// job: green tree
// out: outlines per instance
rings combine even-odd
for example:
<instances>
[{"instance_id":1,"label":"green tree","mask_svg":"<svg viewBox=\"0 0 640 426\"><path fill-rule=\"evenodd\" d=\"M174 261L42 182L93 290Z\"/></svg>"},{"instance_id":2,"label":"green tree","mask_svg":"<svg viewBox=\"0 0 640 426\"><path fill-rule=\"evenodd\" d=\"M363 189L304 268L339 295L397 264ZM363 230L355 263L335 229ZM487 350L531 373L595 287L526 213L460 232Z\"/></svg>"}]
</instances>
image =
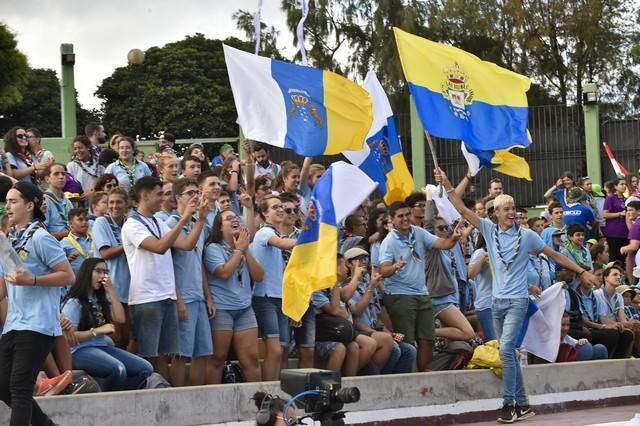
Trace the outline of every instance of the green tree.
<instances>
[{"instance_id":1,"label":"green tree","mask_svg":"<svg viewBox=\"0 0 640 426\"><path fill-rule=\"evenodd\" d=\"M277 39L280 33L274 26L270 26L261 21L260 24L260 32L261 36L259 54L263 56L272 57L279 59L283 59L280 54L277 47ZM247 40L251 42L255 45L255 31L254 24L255 14L241 9L240 9L231 16L236 22L236 27L244 32Z\"/></svg>"},{"instance_id":2,"label":"green tree","mask_svg":"<svg viewBox=\"0 0 640 426\"><path fill-rule=\"evenodd\" d=\"M21 101L23 95L20 88L25 82L29 68L26 57L17 48L17 43L14 35L5 24L0 23L0 112L4 112L5 109L17 104Z\"/></svg>"},{"instance_id":3,"label":"green tree","mask_svg":"<svg viewBox=\"0 0 640 426\"><path fill-rule=\"evenodd\" d=\"M223 55L221 40L209 40L200 33L177 42L170 43L162 47L154 47L147 49L144 64L117 68L112 75L104 80L95 94L103 101L102 110L104 126L111 132L119 131L130 136L138 134L143 138L147 138L161 130L169 130L179 138L202 137L222 137L235 135L239 132L235 121L237 116ZM253 51L253 44L229 37L223 43L247 51Z\"/></svg>"}]
</instances>

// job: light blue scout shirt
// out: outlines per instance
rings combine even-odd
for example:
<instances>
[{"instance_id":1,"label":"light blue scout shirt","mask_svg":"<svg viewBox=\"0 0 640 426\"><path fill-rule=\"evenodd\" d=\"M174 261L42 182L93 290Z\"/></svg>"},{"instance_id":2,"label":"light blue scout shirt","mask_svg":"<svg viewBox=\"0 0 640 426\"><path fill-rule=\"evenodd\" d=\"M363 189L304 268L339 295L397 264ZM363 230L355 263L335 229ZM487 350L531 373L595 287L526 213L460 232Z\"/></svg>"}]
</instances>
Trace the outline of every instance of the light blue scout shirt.
<instances>
[{"instance_id":1,"label":"light blue scout shirt","mask_svg":"<svg viewBox=\"0 0 640 426\"><path fill-rule=\"evenodd\" d=\"M178 216L178 214L177 210L173 210L172 212L168 212L163 210L160 210L153 215L157 220L162 221L166 223L170 216L174 214Z\"/></svg>"},{"instance_id":2,"label":"light blue scout shirt","mask_svg":"<svg viewBox=\"0 0 640 426\"><path fill-rule=\"evenodd\" d=\"M122 245L122 235L120 226L108 216L96 218L92 232L95 255L100 257L100 249L114 247ZM109 270L110 277L119 299L123 303L127 303L129 295L129 290L131 277L125 254L123 253L113 258L105 260Z\"/></svg>"},{"instance_id":3,"label":"light blue scout shirt","mask_svg":"<svg viewBox=\"0 0 640 426\"><path fill-rule=\"evenodd\" d=\"M80 267L86 258L92 257L96 257L94 251L93 243L90 233L83 237L79 237L74 235L70 232L68 236L61 240L60 244L64 251L67 258L73 253L77 253L79 254L74 260L70 262L73 272L77 275ZM80 247L81 251L74 245L74 242Z\"/></svg>"},{"instance_id":4,"label":"light blue scout shirt","mask_svg":"<svg viewBox=\"0 0 640 426\"><path fill-rule=\"evenodd\" d=\"M576 293L578 296L579 300L578 300L581 313L589 320L593 322L599 322L600 317L606 316L605 306L603 300L595 295L595 292L591 289L587 295L583 294L581 288L577 288Z\"/></svg>"},{"instance_id":5,"label":"light blue scout shirt","mask_svg":"<svg viewBox=\"0 0 640 426\"><path fill-rule=\"evenodd\" d=\"M17 157L10 152L6 152L6 157L11 167L19 170L28 168L29 166L23 161ZM33 178L32 174L28 174L17 180L23 182L28 182L34 184L36 183ZM32 156L32 160L34 160L34 164L38 163Z\"/></svg>"},{"instance_id":6,"label":"light blue scout shirt","mask_svg":"<svg viewBox=\"0 0 640 426\"><path fill-rule=\"evenodd\" d=\"M58 232L68 230L68 213L73 207L72 203L64 196L60 200L53 192L48 191L44 193L44 198L47 205L47 210L45 214L45 223L46 227L49 232Z\"/></svg>"},{"instance_id":7,"label":"light blue scout shirt","mask_svg":"<svg viewBox=\"0 0 640 426\"><path fill-rule=\"evenodd\" d=\"M114 175L117 179L120 184L122 184L124 189L128 192L135 183L131 181L127 172L120 164L118 160L108 165L105 171L105 174L109 173ZM135 180L137 180L145 176L151 176L152 174L149 168L146 163L135 160L135 168L134 172Z\"/></svg>"},{"instance_id":8,"label":"light blue scout shirt","mask_svg":"<svg viewBox=\"0 0 640 426\"><path fill-rule=\"evenodd\" d=\"M540 288L541 290L545 290L551 286L552 282L552 267L551 263L544 255L538 256L530 255L529 262L527 269L527 284Z\"/></svg>"},{"instance_id":9,"label":"light blue scout shirt","mask_svg":"<svg viewBox=\"0 0 640 426\"><path fill-rule=\"evenodd\" d=\"M515 225L505 231L501 230L499 226L488 219L482 218L480 230L486 242L493 274L493 298L528 298L527 271L530 253L539 253L546 246L538 234L528 229Z\"/></svg>"},{"instance_id":10,"label":"light blue scout shirt","mask_svg":"<svg viewBox=\"0 0 640 426\"><path fill-rule=\"evenodd\" d=\"M312 293L311 303L315 309L321 310L322 307L331 303L330 296L330 289L324 289ZM348 315L347 319L353 323L352 313L347 309ZM346 304L340 299L339 304L340 308L346 308Z\"/></svg>"},{"instance_id":11,"label":"light blue scout shirt","mask_svg":"<svg viewBox=\"0 0 640 426\"><path fill-rule=\"evenodd\" d=\"M77 329L81 320L82 314L82 306L79 300L75 298L71 298L66 301L62 308L62 312L69 320L73 326ZM113 347L114 344L110 337L103 335L98 335L78 343L78 345L71 347L71 353L73 353L79 349L85 347ZM84 331L83 329L78 331Z\"/></svg>"},{"instance_id":12,"label":"light blue scout shirt","mask_svg":"<svg viewBox=\"0 0 640 426\"><path fill-rule=\"evenodd\" d=\"M62 332L59 320L60 302L60 287L54 286L16 286L7 281L8 301L8 312L4 326L3 335L13 330L32 331L51 336L60 336ZM17 240L13 245L17 252L25 269L35 276L47 275L54 272L52 267L63 262L67 262L64 252L57 240L42 227L38 222L33 222L24 231L15 236ZM40 226L32 234L31 232L35 226Z\"/></svg>"},{"instance_id":13,"label":"light blue scout shirt","mask_svg":"<svg viewBox=\"0 0 640 426\"><path fill-rule=\"evenodd\" d=\"M478 311L489 309L492 307L492 285L490 269L486 264L475 277L474 282L476 286L476 297L474 303L475 309ZM481 248L474 251L471 257L469 264L470 267L477 262L482 261L485 250Z\"/></svg>"},{"instance_id":14,"label":"light blue scout shirt","mask_svg":"<svg viewBox=\"0 0 640 426\"><path fill-rule=\"evenodd\" d=\"M381 243L380 241L375 241L370 247L370 264L377 268L381 267L380 266L380 262L379 259Z\"/></svg>"},{"instance_id":15,"label":"light blue scout shirt","mask_svg":"<svg viewBox=\"0 0 640 426\"><path fill-rule=\"evenodd\" d=\"M282 298L282 288L284 265L282 250L272 246L268 242L270 238L277 235L275 230L268 226L264 226L256 232L251 248L251 253L257 261L264 269L264 276L262 281L254 283L254 296L265 297Z\"/></svg>"},{"instance_id":16,"label":"light blue scout shirt","mask_svg":"<svg viewBox=\"0 0 640 426\"><path fill-rule=\"evenodd\" d=\"M426 279L424 258L425 250L432 248L437 239L434 235L421 228L411 225L409 237L405 237L395 230L391 231L383 241L380 248L379 260L380 264L387 262L392 263L396 263L402 257L407 264L398 270L390 277L384 278L385 292L390 294L405 295L428 295L426 284Z\"/></svg>"},{"instance_id":17,"label":"light blue scout shirt","mask_svg":"<svg viewBox=\"0 0 640 426\"><path fill-rule=\"evenodd\" d=\"M200 232L195 248L188 251L172 248L172 256L176 286L179 294L184 302L187 303L198 301L205 301L203 285L202 266L202 260L204 244L204 232ZM179 214L172 214L165 222L168 227L173 229L180 220ZM195 225L195 221L189 221L183 228L180 235L185 238Z\"/></svg>"},{"instance_id":18,"label":"light blue scout shirt","mask_svg":"<svg viewBox=\"0 0 640 426\"><path fill-rule=\"evenodd\" d=\"M616 292L614 292L611 296L605 291L604 286L599 289L593 291L597 298L601 301L604 308L604 316L605 316L612 321L618 322L618 311L624 310L624 301L622 295Z\"/></svg>"},{"instance_id":19,"label":"light blue scout shirt","mask_svg":"<svg viewBox=\"0 0 640 426\"><path fill-rule=\"evenodd\" d=\"M249 271L245 261L243 260L240 267L235 271L231 275L227 280L223 280L217 277L214 272L217 268L224 265L229 260L233 253L232 249L225 241L220 244L212 243L206 246L204 252L204 262L207 273L208 284L216 309L227 310L235 310L244 309L251 306L252 291Z\"/></svg>"}]
</instances>

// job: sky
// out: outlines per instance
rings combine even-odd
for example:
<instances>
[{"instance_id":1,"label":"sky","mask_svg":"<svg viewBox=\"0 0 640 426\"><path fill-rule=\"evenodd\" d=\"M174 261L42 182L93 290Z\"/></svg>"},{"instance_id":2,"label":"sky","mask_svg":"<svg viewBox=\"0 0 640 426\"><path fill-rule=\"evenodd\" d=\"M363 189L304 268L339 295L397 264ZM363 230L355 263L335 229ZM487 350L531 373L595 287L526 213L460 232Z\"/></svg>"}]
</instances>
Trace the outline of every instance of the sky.
<instances>
[{"instance_id":1,"label":"sky","mask_svg":"<svg viewBox=\"0 0 640 426\"><path fill-rule=\"evenodd\" d=\"M74 0L0 0L0 22L5 23L16 36L19 50L26 55L32 68L51 68L60 74L60 44L72 43L76 54L75 81L80 103L86 108L100 108L100 100L93 95L103 79L111 75L115 68L127 65L127 52L132 48L146 49L183 39L188 35L200 33L211 39L223 39L231 35L244 39L244 33L236 29L232 14L240 8L255 13L259 0L211 0L207 1L185 0L176 1L164 0L143 1L139 0L82 1ZM286 15L280 9L281 0L263 0L262 21L277 28L280 32L278 46L287 58L294 55L293 37L286 27Z\"/></svg>"}]
</instances>

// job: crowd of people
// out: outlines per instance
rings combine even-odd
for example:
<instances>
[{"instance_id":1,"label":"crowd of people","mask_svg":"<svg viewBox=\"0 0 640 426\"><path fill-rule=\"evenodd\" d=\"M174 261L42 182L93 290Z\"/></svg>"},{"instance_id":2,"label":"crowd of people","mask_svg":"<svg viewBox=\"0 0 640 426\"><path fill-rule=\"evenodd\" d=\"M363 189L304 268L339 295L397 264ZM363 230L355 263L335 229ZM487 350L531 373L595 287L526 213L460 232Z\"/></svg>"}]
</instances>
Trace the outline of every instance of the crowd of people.
<instances>
[{"instance_id":1,"label":"crowd of people","mask_svg":"<svg viewBox=\"0 0 640 426\"><path fill-rule=\"evenodd\" d=\"M523 385L516 343L530 302L555 283L563 281L566 306L558 360L640 357L640 254L640 175L618 177L600 187L588 177L576 178L566 171L544 195L547 207L540 216L533 215L504 193L502 181L493 178L486 194L477 194L473 177L467 174L455 188L441 169L434 171L440 191L423 190L389 205L372 197L345 218L340 227L335 286L315 292L302 320L294 323L282 313L282 276L304 222L313 188L326 168L306 157L302 164L271 161L268 146L242 141L242 161L231 145L225 144L211 161L197 142L181 153L172 134L162 133L154 154L145 155L128 136L116 134L107 141L103 126L92 122L71 144L72 161L64 165L41 147L38 129L14 127L5 134L0 177L1 228L16 255L0 260L0 321L4 325L0 346L0 398L12 407L12 425L51 424L31 396L55 394L73 389L71 370L83 370L96 379L103 391L143 388L154 371L174 386L222 383L229 360L238 361L243 381L275 380L294 356L300 367L320 367L341 372L345 376L433 371L434 352L454 342L466 342L471 350L483 342L499 339L505 401L499 419L507 424L533 415Z\"/></svg>"}]
</instances>

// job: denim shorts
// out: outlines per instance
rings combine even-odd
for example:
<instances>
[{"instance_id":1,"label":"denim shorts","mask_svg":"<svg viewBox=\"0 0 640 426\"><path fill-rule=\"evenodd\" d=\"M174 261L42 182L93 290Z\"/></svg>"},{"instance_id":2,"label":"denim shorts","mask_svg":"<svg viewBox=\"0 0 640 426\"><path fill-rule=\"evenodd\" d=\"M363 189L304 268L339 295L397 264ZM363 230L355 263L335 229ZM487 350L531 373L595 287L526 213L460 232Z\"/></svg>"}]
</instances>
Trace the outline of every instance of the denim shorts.
<instances>
[{"instance_id":1,"label":"denim shorts","mask_svg":"<svg viewBox=\"0 0 640 426\"><path fill-rule=\"evenodd\" d=\"M178 354L180 350L179 328L176 301L171 299L165 299L165 300L134 305L128 305L132 313L134 330L138 346L138 355L147 358L151 358L156 357L160 354L167 354L171 355Z\"/></svg>"},{"instance_id":2,"label":"denim shorts","mask_svg":"<svg viewBox=\"0 0 640 426\"><path fill-rule=\"evenodd\" d=\"M316 331L315 318L315 310L310 306L301 319L301 325L298 327L292 327L294 339L297 347L308 347L313 348L315 345L315 335Z\"/></svg>"},{"instance_id":3,"label":"denim shorts","mask_svg":"<svg viewBox=\"0 0 640 426\"><path fill-rule=\"evenodd\" d=\"M258 325L259 335L262 339L269 338L279 338L281 346L288 346L290 336L289 321L287 317L283 314L281 305L283 301L279 298L265 297L253 297L252 303Z\"/></svg>"},{"instance_id":4,"label":"denim shorts","mask_svg":"<svg viewBox=\"0 0 640 426\"><path fill-rule=\"evenodd\" d=\"M443 312L447 309L452 306L455 306L455 304L451 302L444 302L442 303L433 303L433 306L434 318L436 318Z\"/></svg>"},{"instance_id":5,"label":"denim shorts","mask_svg":"<svg viewBox=\"0 0 640 426\"><path fill-rule=\"evenodd\" d=\"M203 300L185 303L186 309L186 320L179 321L180 343L180 355L184 357L198 357L209 356L213 354L213 347L211 331L206 304Z\"/></svg>"},{"instance_id":6,"label":"denim shorts","mask_svg":"<svg viewBox=\"0 0 640 426\"><path fill-rule=\"evenodd\" d=\"M231 331L235 332L255 328L258 326L254 312L251 306L249 306L243 309L231 310L216 310L215 316L211 321L211 329L214 331Z\"/></svg>"},{"instance_id":7,"label":"denim shorts","mask_svg":"<svg viewBox=\"0 0 640 426\"><path fill-rule=\"evenodd\" d=\"M335 342L321 341L315 343L315 352L314 356L317 363L324 366L328 361L331 355L336 349L339 346L343 343Z\"/></svg>"}]
</instances>

